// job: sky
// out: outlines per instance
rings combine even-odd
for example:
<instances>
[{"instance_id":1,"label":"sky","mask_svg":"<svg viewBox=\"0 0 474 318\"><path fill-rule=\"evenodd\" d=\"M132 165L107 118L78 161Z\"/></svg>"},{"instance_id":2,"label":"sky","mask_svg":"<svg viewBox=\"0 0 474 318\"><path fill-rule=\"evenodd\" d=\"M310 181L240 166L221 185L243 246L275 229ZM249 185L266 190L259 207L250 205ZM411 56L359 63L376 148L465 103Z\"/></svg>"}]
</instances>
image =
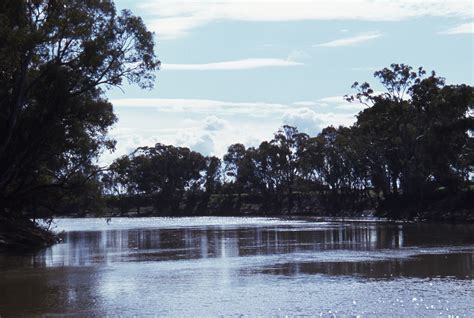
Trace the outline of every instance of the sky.
<instances>
[{"instance_id":1,"label":"sky","mask_svg":"<svg viewBox=\"0 0 474 318\"><path fill-rule=\"evenodd\" d=\"M163 65L157 73L154 90L144 90L128 85L106 92L119 119L111 130L111 136L117 140L116 152L103 154L101 161L106 163L141 146L152 146L157 142L188 147L205 155L223 156L230 144L241 143L247 146L257 146L262 140L270 140L281 125L292 125L311 135L315 135L325 126L353 125L357 114L364 106L345 102L342 96L353 93L351 83L368 81L377 90L381 90L373 76L373 72L394 63L402 63L435 71L450 84L474 84L474 1L424 1L353 0L347 1L329 0L255 0L211 1L183 0L115 0L117 9L128 9L143 19L148 29L155 33L156 53Z\"/></svg>"}]
</instances>

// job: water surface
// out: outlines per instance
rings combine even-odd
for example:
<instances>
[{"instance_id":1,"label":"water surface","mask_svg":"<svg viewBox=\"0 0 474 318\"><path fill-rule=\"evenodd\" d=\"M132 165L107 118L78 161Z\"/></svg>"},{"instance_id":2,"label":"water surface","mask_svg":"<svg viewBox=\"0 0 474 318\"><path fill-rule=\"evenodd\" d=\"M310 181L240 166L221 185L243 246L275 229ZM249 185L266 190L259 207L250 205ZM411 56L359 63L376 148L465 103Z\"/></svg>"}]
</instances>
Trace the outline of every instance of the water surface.
<instances>
[{"instance_id":1,"label":"water surface","mask_svg":"<svg viewBox=\"0 0 474 318\"><path fill-rule=\"evenodd\" d=\"M227 218L204 217L200 218L115 218L108 225L104 219L59 219L55 230L65 231L65 242L32 254L0 255L0 316L76 315L81 316L171 316L175 317L240 316L292 316L301 315L329 317L334 316L471 316L474 311L474 225L412 224L361 221L320 221L312 219Z\"/></svg>"}]
</instances>

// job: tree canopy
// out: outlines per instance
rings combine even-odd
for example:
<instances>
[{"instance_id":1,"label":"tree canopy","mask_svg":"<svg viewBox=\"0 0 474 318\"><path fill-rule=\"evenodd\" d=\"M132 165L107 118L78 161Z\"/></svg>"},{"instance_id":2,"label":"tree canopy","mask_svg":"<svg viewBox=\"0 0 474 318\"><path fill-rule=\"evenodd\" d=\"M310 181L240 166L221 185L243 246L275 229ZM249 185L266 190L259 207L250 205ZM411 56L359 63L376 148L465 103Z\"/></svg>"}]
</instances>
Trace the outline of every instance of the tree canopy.
<instances>
[{"instance_id":1,"label":"tree canopy","mask_svg":"<svg viewBox=\"0 0 474 318\"><path fill-rule=\"evenodd\" d=\"M124 80L144 88L152 88L154 79L154 70L158 69L160 64L155 55L153 37L140 18L135 16L128 10L117 12L112 1L98 0L77 1L61 0L8 0L0 2L0 213L22 213L43 210L53 210L56 204L88 180L95 179L98 171L95 158L104 150L113 150L115 142L107 136L108 129L116 120L112 107L105 97L105 91L112 87L121 85Z\"/></svg>"}]
</instances>

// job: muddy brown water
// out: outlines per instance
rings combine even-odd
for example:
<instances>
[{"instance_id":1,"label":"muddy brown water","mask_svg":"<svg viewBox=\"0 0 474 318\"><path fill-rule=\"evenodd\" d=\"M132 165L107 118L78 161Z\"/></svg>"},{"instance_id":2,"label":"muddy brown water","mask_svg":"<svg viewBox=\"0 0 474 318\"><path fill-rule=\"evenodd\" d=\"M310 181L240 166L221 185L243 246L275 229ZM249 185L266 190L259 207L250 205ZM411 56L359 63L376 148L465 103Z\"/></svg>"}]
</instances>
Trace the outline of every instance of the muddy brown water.
<instances>
[{"instance_id":1,"label":"muddy brown water","mask_svg":"<svg viewBox=\"0 0 474 318\"><path fill-rule=\"evenodd\" d=\"M37 316L68 316L89 317L116 316L159 317L260 316L316 316L331 317L360 316L364 317L411 316L474 317L474 225L394 223L353 220L324 220L302 219L201 217L197 218L115 218L108 224L102 219L61 219L56 222L56 230L65 232L64 242L35 253L25 254L0 254L0 317Z\"/></svg>"}]
</instances>

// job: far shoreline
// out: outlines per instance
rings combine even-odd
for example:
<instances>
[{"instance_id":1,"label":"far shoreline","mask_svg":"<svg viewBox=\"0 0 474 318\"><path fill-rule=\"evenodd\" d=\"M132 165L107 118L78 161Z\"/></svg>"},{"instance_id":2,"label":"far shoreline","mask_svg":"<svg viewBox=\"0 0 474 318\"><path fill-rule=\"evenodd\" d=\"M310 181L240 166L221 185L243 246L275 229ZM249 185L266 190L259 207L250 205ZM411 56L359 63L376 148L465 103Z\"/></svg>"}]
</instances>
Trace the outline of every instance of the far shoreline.
<instances>
[{"instance_id":1,"label":"far shoreline","mask_svg":"<svg viewBox=\"0 0 474 318\"><path fill-rule=\"evenodd\" d=\"M54 224L54 220L69 219L93 219L102 220L105 224L109 218L112 223L114 219L133 219L156 218L249 218L259 218L297 220L304 220L318 222L365 223L385 224L428 224L467 225L474 224L474 217L471 215L463 219L452 216L444 218L421 218L405 219L389 218L381 216L320 216L309 214L277 215L261 214L253 214L239 215L235 214L217 215L204 214L156 215L151 214L145 215L141 215L82 215L56 216L48 218ZM4 218L0 218L2 225L0 229L0 253L7 253L11 252L20 253L29 253L49 247L61 242L65 232L58 232L42 223L41 218L25 220L27 219L15 220L8 219Z\"/></svg>"},{"instance_id":2,"label":"far shoreline","mask_svg":"<svg viewBox=\"0 0 474 318\"><path fill-rule=\"evenodd\" d=\"M125 219L156 218L194 218L207 217L230 218L266 218L289 219L305 219L317 221L322 221L326 220L338 222L351 222L394 223L398 223L402 224L407 223L444 223L448 224L469 223L469 224L474 223L474 215L464 218L455 217L451 215L444 218L431 218L427 217L423 218L391 218L383 216L362 216L354 215L342 216L338 215L330 216L326 215L302 214L283 215L261 214L227 214L223 215L207 214L191 214L169 215L159 215L147 214L135 215L84 215L80 216L76 215L65 216L65 215L53 217L53 221L56 219L105 219L110 218L111 220L121 218Z\"/></svg>"}]
</instances>

